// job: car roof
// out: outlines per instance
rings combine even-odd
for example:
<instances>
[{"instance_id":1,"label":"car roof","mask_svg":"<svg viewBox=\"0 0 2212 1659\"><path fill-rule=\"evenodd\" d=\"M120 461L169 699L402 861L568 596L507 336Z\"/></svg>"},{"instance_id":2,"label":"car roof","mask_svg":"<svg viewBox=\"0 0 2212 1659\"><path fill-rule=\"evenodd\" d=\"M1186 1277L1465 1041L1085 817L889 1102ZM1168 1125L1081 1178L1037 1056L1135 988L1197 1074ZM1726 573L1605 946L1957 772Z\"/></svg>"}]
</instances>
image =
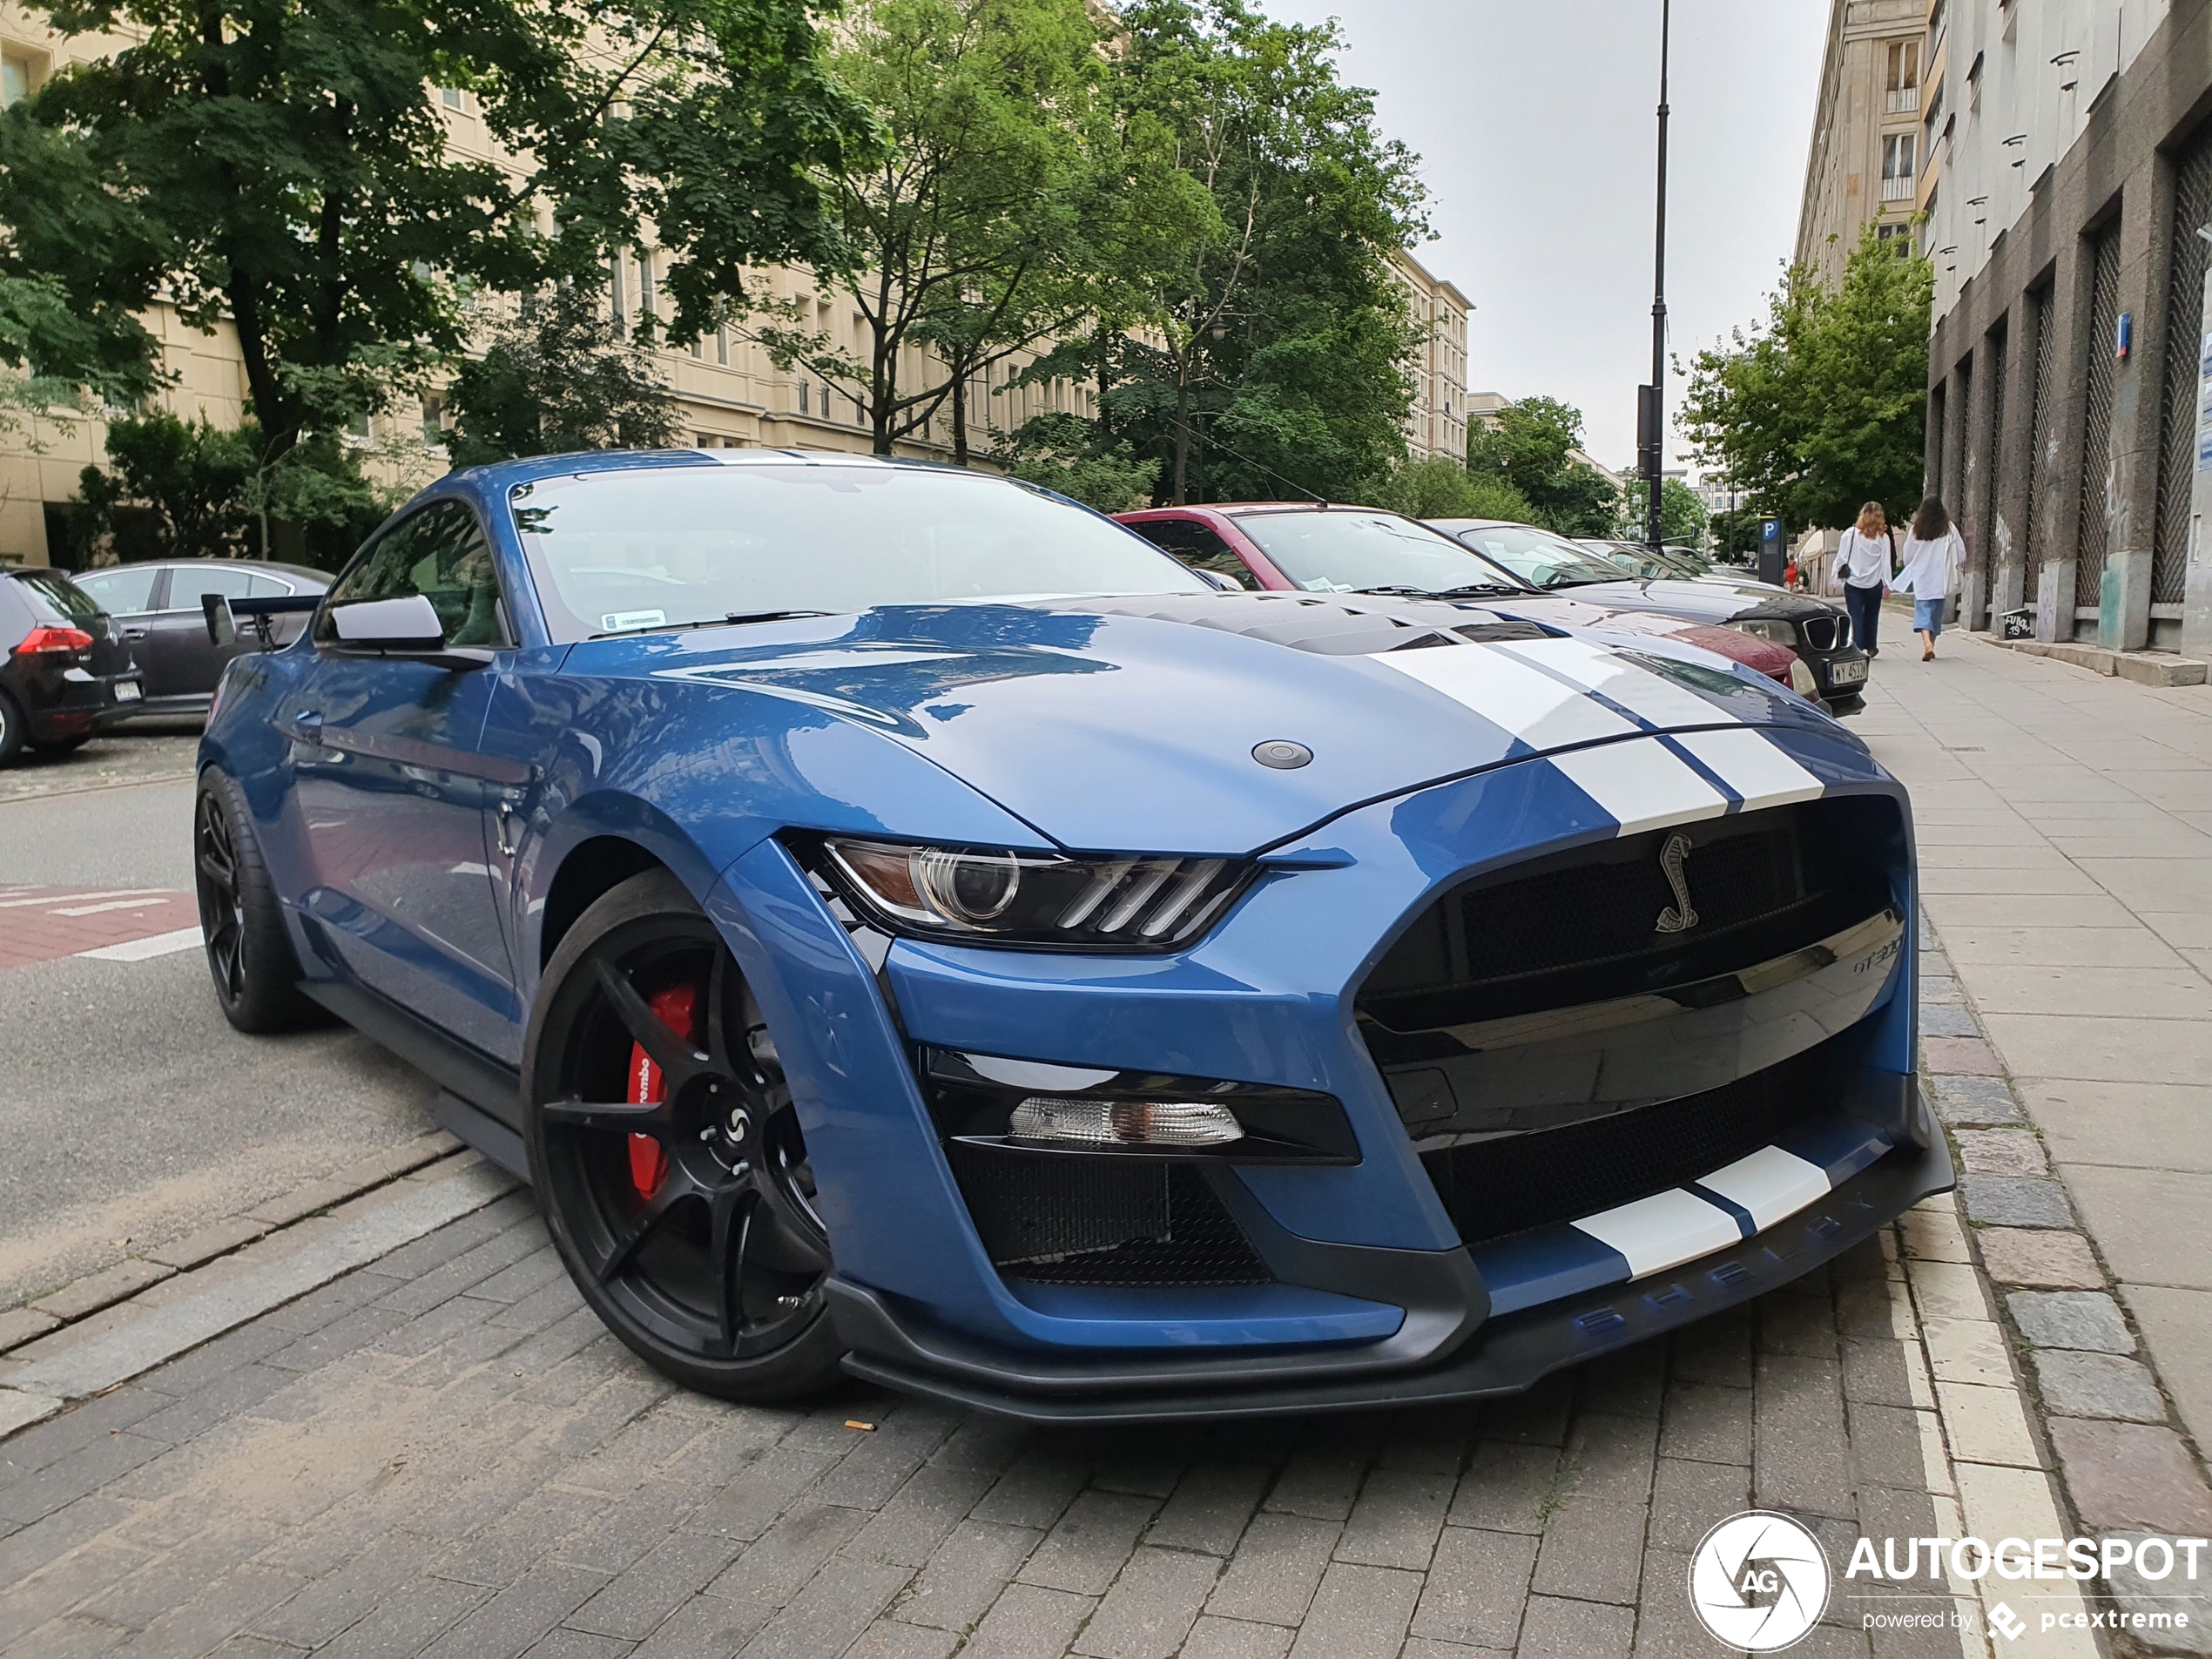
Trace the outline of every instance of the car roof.
<instances>
[{"instance_id":1,"label":"car roof","mask_svg":"<svg viewBox=\"0 0 2212 1659\"><path fill-rule=\"evenodd\" d=\"M996 482L1014 482L1002 476L931 460L840 451L773 448L714 449L692 448L655 450L596 450L563 453L491 463L448 474L443 482L470 482L496 489L544 478L624 470L772 464L887 469L946 473Z\"/></svg>"}]
</instances>

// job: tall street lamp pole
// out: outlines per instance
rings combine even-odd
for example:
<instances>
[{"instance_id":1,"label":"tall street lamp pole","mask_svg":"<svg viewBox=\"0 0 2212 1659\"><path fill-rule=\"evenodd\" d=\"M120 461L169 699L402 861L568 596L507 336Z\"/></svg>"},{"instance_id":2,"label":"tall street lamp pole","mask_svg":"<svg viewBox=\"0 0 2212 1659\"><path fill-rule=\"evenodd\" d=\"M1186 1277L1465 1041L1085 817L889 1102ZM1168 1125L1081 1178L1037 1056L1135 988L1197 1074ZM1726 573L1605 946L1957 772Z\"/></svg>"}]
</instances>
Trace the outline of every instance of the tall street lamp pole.
<instances>
[{"instance_id":1,"label":"tall street lamp pole","mask_svg":"<svg viewBox=\"0 0 2212 1659\"><path fill-rule=\"evenodd\" d=\"M1671 0L1662 0L1660 92L1657 111L1657 166L1655 276L1651 381L1642 390L1640 425L1640 459L1647 486L1647 540L1656 551L1662 543L1662 468L1666 305L1664 296L1667 189L1668 62Z\"/></svg>"}]
</instances>

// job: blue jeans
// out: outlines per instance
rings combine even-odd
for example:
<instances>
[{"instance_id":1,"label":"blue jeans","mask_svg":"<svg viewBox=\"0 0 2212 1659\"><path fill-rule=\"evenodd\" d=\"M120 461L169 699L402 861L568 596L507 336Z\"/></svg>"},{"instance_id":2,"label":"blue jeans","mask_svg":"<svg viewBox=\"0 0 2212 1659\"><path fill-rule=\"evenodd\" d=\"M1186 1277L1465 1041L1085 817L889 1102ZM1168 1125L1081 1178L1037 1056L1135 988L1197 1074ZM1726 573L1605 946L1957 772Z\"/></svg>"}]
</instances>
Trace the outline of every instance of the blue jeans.
<instances>
[{"instance_id":1,"label":"blue jeans","mask_svg":"<svg viewBox=\"0 0 2212 1659\"><path fill-rule=\"evenodd\" d=\"M1854 644L1871 651L1877 645L1881 607L1885 587L1882 583L1863 586L1845 582L1844 591L1847 609L1851 620Z\"/></svg>"}]
</instances>

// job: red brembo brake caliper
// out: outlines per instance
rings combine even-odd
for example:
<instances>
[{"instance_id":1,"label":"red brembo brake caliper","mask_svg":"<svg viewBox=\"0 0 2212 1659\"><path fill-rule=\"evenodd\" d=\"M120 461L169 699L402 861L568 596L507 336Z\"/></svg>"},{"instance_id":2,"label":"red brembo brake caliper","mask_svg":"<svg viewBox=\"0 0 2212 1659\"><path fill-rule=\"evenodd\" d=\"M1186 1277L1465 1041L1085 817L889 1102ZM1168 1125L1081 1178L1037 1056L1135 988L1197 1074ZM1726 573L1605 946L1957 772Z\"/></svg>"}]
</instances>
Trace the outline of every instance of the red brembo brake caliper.
<instances>
[{"instance_id":1,"label":"red brembo brake caliper","mask_svg":"<svg viewBox=\"0 0 2212 1659\"><path fill-rule=\"evenodd\" d=\"M690 1044L697 1042L700 996L698 986L680 985L655 993L648 1001L651 1012L678 1037ZM633 1133L629 1137L629 1161L633 1186L642 1198L650 1198L665 1177L668 1166L667 1152L653 1136ZM634 1104L662 1100L664 1084L663 1072L641 1045L634 1043L629 1068L628 1100Z\"/></svg>"}]
</instances>

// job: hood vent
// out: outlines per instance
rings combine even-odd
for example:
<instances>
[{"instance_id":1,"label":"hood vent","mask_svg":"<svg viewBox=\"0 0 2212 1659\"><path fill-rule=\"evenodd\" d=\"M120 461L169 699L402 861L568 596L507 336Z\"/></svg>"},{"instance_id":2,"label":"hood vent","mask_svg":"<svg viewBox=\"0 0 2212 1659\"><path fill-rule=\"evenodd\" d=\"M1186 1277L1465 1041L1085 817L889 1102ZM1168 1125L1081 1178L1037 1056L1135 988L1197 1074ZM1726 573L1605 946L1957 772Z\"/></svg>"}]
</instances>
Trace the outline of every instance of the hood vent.
<instances>
[{"instance_id":1,"label":"hood vent","mask_svg":"<svg viewBox=\"0 0 2212 1659\"><path fill-rule=\"evenodd\" d=\"M1035 608L1089 615L1120 616L1175 623L1235 633L1305 651L1327 655L1376 655L1393 651L1561 637L1557 630L1449 601L1363 596L1315 596L1278 592L1139 597L1049 602Z\"/></svg>"}]
</instances>

